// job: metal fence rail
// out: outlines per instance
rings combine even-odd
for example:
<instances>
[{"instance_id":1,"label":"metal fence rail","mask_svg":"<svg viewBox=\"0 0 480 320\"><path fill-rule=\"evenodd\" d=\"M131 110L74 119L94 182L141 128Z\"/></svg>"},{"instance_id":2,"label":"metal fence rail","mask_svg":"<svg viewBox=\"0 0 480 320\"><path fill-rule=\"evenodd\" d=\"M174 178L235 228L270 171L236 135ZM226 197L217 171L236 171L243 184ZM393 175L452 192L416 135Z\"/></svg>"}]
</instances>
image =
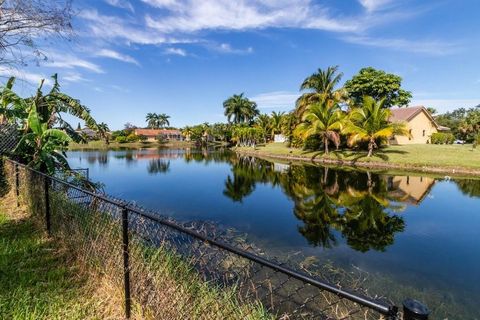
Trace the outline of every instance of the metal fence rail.
<instances>
[{"instance_id":1,"label":"metal fence rail","mask_svg":"<svg viewBox=\"0 0 480 320\"><path fill-rule=\"evenodd\" d=\"M107 275L112 282L123 288L125 317L129 318L138 312L143 317L170 319L349 319L396 319L399 315L397 307L391 303L344 289L320 279L305 274L261 256L256 252L240 249L204 226L188 226L158 214L103 195L84 190L76 185L31 169L11 160L7 160L6 171L7 179L15 189L19 203L26 204L45 226L50 235L61 240L89 265Z\"/></svg>"}]
</instances>

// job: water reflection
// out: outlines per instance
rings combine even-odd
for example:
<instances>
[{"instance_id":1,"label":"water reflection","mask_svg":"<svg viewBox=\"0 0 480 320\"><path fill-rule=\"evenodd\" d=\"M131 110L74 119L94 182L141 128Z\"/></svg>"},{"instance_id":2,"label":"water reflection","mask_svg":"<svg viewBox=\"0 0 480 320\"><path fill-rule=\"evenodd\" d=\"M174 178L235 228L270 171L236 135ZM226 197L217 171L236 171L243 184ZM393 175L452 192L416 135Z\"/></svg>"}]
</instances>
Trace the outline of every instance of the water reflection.
<instances>
[{"instance_id":1,"label":"water reflection","mask_svg":"<svg viewBox=\"0 0 480 320\"><path fill-rule=\"evenodd\" d=\"M115 159L124 160L128 164L148 160L147 171L149 175L164 174L171 171L171 160L182 160L187 163L194 162L207 165L211 162L218 163L228 163L231 168L224 181L223 195L232 201L241 203L255 192L257 184L267 184L274 187L279 187L282 191L293 203L293 214L298 220L297 231L313 246L331 248L337 246L340 242L338 238L342 237L349 246L359 252L376 251L383 251L394 243L396 235L404 231L405 223L401 214L405 209L407 204L419 205L429 193L435 182L435 178L416 176L393 176L376 174L366 171L339 169L309 165L293 165L271 162L254 157L240 156L222 149L160 149L126 150L114 154ZM463 193L471 197L480 197L480 180L457 180L456 184ZM94 152L87 155L88 164L97 163L105 165L108 161L108 152Z\"/></svg>"},{"instance_id":2,"label":"water reflection","mask_svg":"<svg viewBox=\"0 0 480 320\"><path fill-rule=\"evenodd\" d=\"M340 232L350 247L361 252L365 252L371 249L382 251L394 242L394 235L404 230L404 219L398 215L406 207L398 202L402 202L411 194L417 194L408 190L398 188L402 184L389 182L388 178L366 172L352 171L343 171L304 165L279 166L270 162L251 157L238 157L232 161L232 175L226 178L224 195L235 201L240 201L253 192L256 183L267 183L280 186L285 194L294 201L294 215L304 224L298 227L298 231L306 238L311 245L329 248L338 244L334 231ZM415 184L414 191L422 187Z\"/></svg>"}]
</instances>

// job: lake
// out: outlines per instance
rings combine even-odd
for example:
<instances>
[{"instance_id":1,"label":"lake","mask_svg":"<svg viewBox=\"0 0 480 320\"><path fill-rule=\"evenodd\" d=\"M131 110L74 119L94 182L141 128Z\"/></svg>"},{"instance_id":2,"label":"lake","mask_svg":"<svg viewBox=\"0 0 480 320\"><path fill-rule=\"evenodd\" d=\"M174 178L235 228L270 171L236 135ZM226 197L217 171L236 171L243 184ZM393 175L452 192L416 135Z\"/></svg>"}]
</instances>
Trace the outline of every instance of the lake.
<instances>
[{"instance_id":1,"label":"lake","mask_svg":"<svg viewBox=\"0 0 480 320\"><path fill-rule=\"evenodd\" d=\"M90 179L103 183L107 194L130 201L181 221L207 221L217 224L221 228L231 228L244 235L246 240L279 259L288 260L295 256L306 257L317 264L328 264L347 273L361 274L370 295L385 295L399 304L406 296L422 300L433 310L433 318L466 319L479 319L480 312L476 304L480 299L480 180L440 177L418 174L394 174L344 168L329 168L316 165L276 163L252 157L242 157L225 150L169 149L143 149L110 151L81 151L67 152L71 168L89 168Z\"/></svg>"}]
</instances>

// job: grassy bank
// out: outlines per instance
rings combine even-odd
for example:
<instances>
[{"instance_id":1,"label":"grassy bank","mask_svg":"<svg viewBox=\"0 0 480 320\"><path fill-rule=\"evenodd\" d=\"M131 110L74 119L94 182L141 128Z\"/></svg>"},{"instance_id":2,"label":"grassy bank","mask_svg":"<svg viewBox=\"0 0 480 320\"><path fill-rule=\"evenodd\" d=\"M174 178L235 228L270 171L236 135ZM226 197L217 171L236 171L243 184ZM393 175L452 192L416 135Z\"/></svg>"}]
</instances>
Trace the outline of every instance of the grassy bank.
<instances>
[{"instance_id":1,"label":"grassy bank","mask_svg":"<svg viewBox=\"0 0 480 320\"><path fill-rule=\"evenodd\" d=\"M101 284L86 275L83 271L57 243L46 237L44 233L25 212L16 208L14 200L4 196L0 201L0 318L5 319L86 319L118 316L122 313L116 313L109 309L108 304L115 305L114 299L101 299L99 292Z\"/></svg>"},{"instance_id":2,"label":"grassy bank","mask_svg":"<svg viewBox=\"0 0 480 320\"><path fill-rule=\"evenodd\" d=\"M345 150L333 151L326 155L321 151L309 151L293 148L289 148L281 143L273 143L255 148L236 148L235 151L241 153L266 157L282 159L290 161L294 160L354 166L374 168L397 169L437 173L456 174L480 175L480 149L473 149L471 145L429 145L431 144L416 145L389 146L376 151L373 156L369 158L366 151L359 151Z\"/></svg>"},{"instance_id":3,"label":"grassy bank","mask_svg":"<svg viewBox=\"0 0 480 320\"><path fill-rule=\"evenodd\" d=\"M69 151L84 150L103 150L128 149L151 148L161 147L176 148L190 147L194 146L194 142L178 141L174 141L162 143L154 142L140 142L124 143L112 142L108 145L103 141L91 141L85 144L73 143L69 145Z\"/></svg>"}]
</instances>

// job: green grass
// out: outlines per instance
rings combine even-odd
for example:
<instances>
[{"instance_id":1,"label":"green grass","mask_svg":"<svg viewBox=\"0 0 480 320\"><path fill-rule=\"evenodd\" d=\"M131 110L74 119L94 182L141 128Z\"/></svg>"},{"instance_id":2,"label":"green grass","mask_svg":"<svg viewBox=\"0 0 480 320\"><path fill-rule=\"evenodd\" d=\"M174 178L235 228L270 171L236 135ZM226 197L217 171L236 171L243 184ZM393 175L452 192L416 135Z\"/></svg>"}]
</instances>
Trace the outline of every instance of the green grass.
<instances>
[{"instance_id":1,"label":"green grass","mask_svg":"<svg viewBox=\"0 0 480 320\"><path fill-rule=\"evenodd\" d=\"M78 270L70 263L65 254L37 228L31 219L25 216L13 218L5 213L4 209L0 208L0 319L77 319L94 318L92 313L95 309L95 303L89 294L87 295L87 283L85 278L79 275Z\"/></svg>"},{"instance_id":2,"label":"green grass","mask_svg":"<svg viewBox=\"0 0 480 320\"><path fill-rule=\"evenodd\" d=\"M305 151L300 149L290 148L281 143L272 143L265 146L258 147L254 150L250 148L237 148L236 151L254 153L265 156L285 157L286 158L291 157L302 158L306 160L310 160L314 158L318 160L326 159L347 161L351 161L358 165L380 164L394 165L399 168L428 170L429 169L444 169L447 171L454 169L459 169L476 171L480 170L480 148L475 149L470 145L433 145L429 144L415 145L388 146L376 151L373 156L369 158L366 151L341 150L331 152L327 155L323 155L323 151Z\"/></svg>"},{"instance_id":3,"label":"green grass","mask_svg":"<svg viewBox=\"0 0 480 320\"><path fill-rule=\"evenodd\" d=\"M90 141L85 144L74 143L70 143L69 148L70 151L81 150L104 150L125 148L126 149L150 148L159 147L182 147L193 146L192 142L180 141L174 141L162 143L154 142L140 142L124 143L112 142L108 145L103 141Z\"/></svg>"}]
</instances>

